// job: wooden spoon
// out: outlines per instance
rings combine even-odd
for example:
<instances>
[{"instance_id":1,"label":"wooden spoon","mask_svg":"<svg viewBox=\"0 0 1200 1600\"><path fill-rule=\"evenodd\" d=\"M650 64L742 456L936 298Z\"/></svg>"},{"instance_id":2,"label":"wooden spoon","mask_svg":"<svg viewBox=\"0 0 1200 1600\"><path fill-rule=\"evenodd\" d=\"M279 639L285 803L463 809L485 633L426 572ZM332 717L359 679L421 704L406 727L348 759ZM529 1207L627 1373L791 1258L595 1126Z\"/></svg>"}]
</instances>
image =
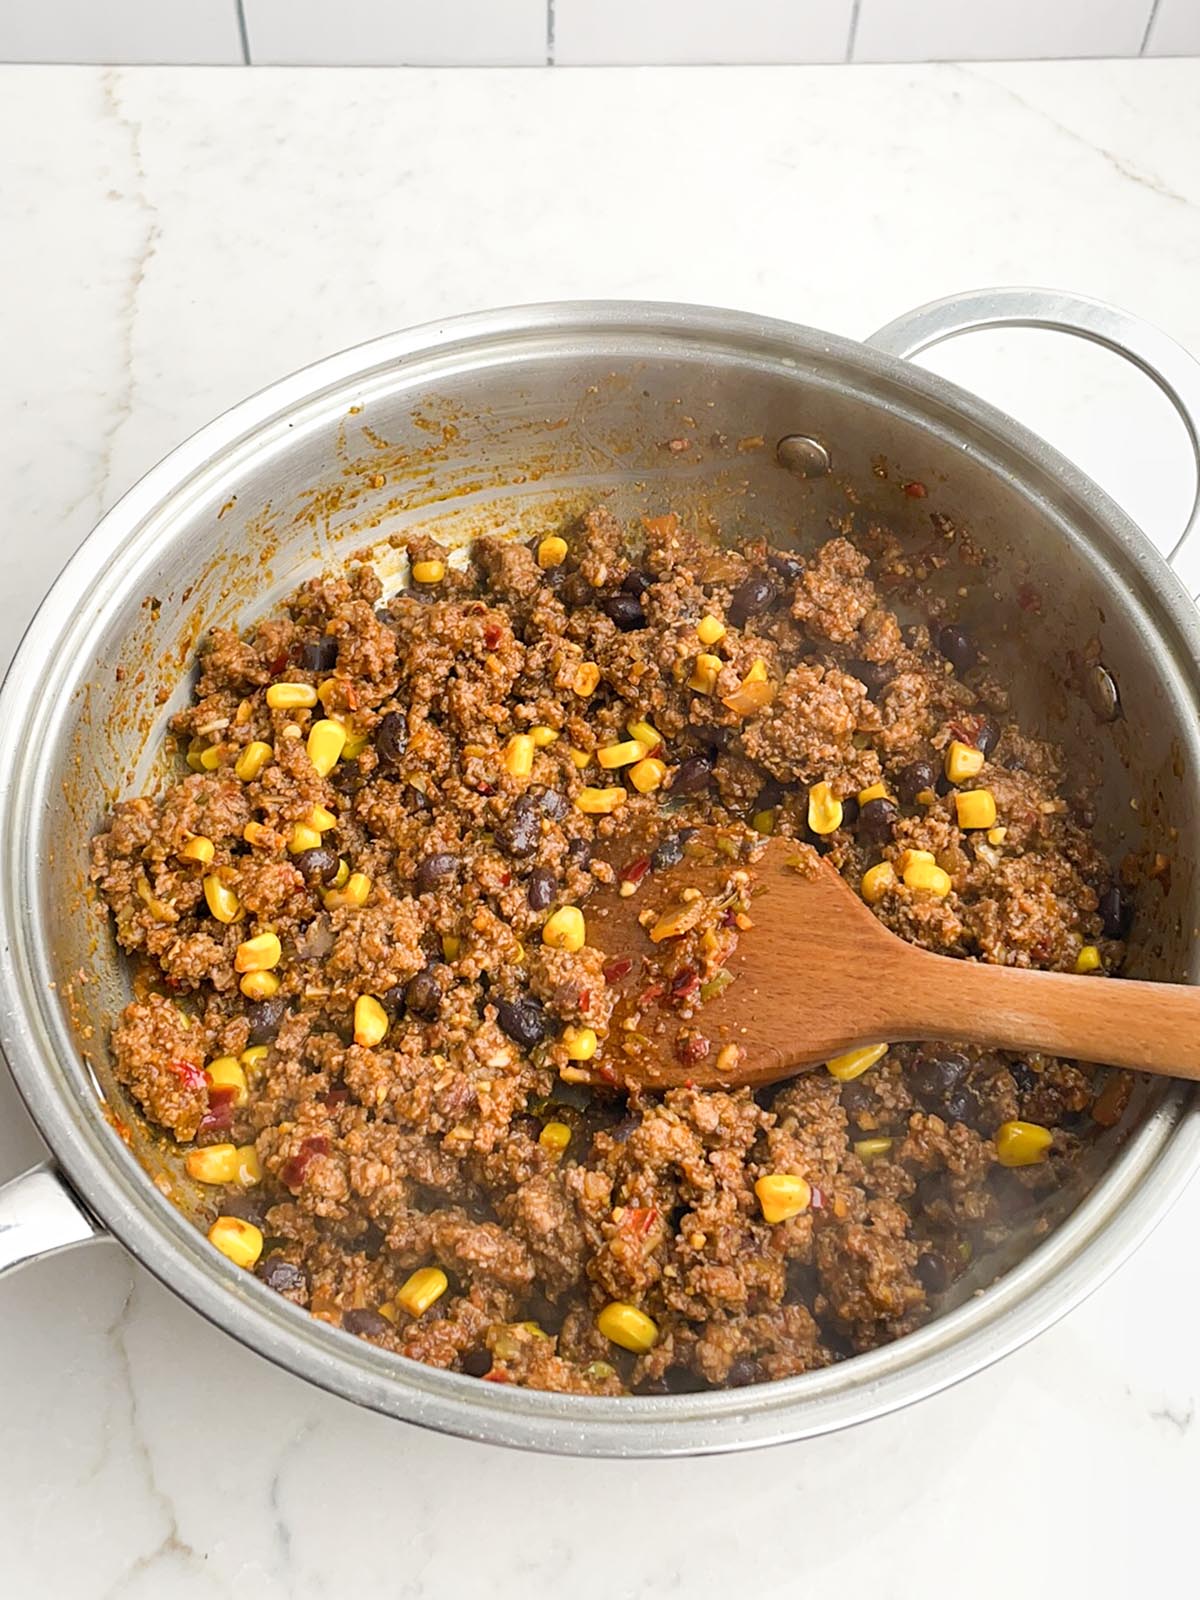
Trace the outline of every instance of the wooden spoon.
<instances>
[{"instance_id":1,"label":"wooden spoon","mask_svg":"<svg viewBox=\"0 0 1200 1600\"><path fill-rule=\"evenodd\" d=\"M765 1085L866 1044L933 1039L1054 1055L1185 1078L1200 1078L1200 987L1026 970L936 955L889 932L840 875L807 846L776 838L751 853L717 828L695 830L687 858L664 871L644 872L634 893L605 888L585 902L588 943L606 952L606 981L618 992L608 1037L596 1058L578 1076L646 1087ZM731 979L701 984L700 931L707 925L734 950L719 962ZM702 912L698 928L662 933L685 921Z\"/></svg>"}]
</instances>

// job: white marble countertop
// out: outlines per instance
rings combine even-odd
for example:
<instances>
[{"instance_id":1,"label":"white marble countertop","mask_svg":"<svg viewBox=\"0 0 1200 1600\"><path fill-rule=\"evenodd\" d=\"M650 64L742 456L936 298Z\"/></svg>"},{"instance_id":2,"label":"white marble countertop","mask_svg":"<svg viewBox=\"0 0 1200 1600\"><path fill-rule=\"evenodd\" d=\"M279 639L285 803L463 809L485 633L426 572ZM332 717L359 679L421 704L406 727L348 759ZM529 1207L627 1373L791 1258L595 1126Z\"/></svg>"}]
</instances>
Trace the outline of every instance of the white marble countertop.
<instances>
[{"instance_id":1,"label":"white marble countertop","mask_svg":"<svg viewBox=\"0 0 1200 1600\"><path fill-rule=\"evenodd\" d=\"M49 580L101 511L176 441L244 394L312 358L400 325L490 304L585 296L641 296L737 305L860 336L914 303L985 282L1035 282L1077 289L1143 312L1200 352L1200 60L1016 66L529 72L0 69L0 471L6 522L0 546L0 650L5 658ZM532 1596L811 1595L867 1589L888 1599L1183 1591L1191 1568L1200 1460L1198 1186L1130 1264L1039 1342L956 1390L849 1435L745 1457L627 1465L530 1458L435 1436L356 1411L271 1368L206 1325L112 1246L74 1252L0 1284L0 1591L13 1600L84 1597ZM1034 335L980 336L937 353L937 364L1042 429L1117 494L1160 542L1180 527L1191 488L1181 430L1148 385L1099 352ZM0 1178L39 1157L39 1143L9 1082L0 1080Z\"/></svg>"}]
</instances>

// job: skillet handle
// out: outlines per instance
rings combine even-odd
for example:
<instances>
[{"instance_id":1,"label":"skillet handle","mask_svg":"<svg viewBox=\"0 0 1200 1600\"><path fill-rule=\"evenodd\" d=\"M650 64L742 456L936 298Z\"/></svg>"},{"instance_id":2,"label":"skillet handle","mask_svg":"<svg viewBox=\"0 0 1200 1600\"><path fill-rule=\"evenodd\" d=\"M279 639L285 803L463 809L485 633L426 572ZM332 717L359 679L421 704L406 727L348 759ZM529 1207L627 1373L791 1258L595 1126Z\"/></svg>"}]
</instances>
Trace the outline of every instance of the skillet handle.
<instances>
[{"instance_id":1,"label":"skillet handle","mask_svg":"<svg viewBox=\"0 0 1200 1600\"><path fill-rule=\"evenodd\" d=\"M1151 378L1174 405L1188 434L1196 466L1197 488L1190 516L1167 556L1172 565L1200 529L1200 362L1159 329L1123 311L1096 300L1066 292L1039 288L1004 287L973 291L928 303L901 316L872 334L865 343L888 354L906 359L965 332L1006 327L1024 327L1069 333L1115 351Z\"/></svg>"},{"instance_id":2,"label":"skillet handle","mask_svg":"<svg viewBox=\"0 0 1200 1600\"><path fill-rule=\"evenodd\" d=\"M13 1269L83 1243L109 1237L101 1224L93 1219L51 1164L46 1163L32 1168L0 1187L0 1276Z\"/></svg>"}]
</instances>

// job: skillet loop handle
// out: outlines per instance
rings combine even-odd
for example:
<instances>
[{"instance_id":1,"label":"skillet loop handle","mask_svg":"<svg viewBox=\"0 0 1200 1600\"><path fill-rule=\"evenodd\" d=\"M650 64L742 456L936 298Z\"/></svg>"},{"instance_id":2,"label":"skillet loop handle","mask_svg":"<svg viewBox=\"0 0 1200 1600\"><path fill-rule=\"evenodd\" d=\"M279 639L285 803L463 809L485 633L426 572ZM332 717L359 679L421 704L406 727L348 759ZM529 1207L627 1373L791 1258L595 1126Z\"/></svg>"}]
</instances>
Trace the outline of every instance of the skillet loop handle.
<instances>
[{"instance_id":1,"label":"skillet loop handle","mask_svg":"<svg viewBox=\"0 0 1200 1600\"><path fill-rule=\"evenodd\" d=\"M53 1166L47 1163L34 1167L0 1187L0 1276L11 1270L74 1246L107 1236L103 1227L90 1216Z\"/></svg>"},{"instance_id":2,"label":"skillet loop handle","mask_svg":"<svg viewBox=\"0 0 1200 1600\"><path fill-rule=\"evenodd\" d=\"M1167 555L1172 565L1200 530L1200 365L1185 349L1157 328L1104 302L1061 291L1037 288L1011 287L977 290L931 302L906 313L875 332L865 343L886 353L905 359L966 332L1006 327L1022 327L1070 333L1116 352L1151 378L1173 404L1184 425L1193 450L1198 488L1187 523Z\"/></svg>"}]
</instances>

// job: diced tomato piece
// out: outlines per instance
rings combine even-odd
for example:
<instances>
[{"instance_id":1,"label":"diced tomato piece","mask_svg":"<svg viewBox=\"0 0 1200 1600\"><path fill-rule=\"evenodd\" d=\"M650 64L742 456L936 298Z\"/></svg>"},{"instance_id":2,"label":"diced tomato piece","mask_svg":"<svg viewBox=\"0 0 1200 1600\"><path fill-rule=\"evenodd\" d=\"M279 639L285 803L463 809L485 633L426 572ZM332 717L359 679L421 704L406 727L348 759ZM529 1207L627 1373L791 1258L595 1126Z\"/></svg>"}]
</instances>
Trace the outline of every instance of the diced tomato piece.
<instances>
[{"instance_id":1,"label":"diced tomato piece","mask_svg":"<svg viewBox=\"0 0 1200 1600\"><path fill-rule=\"evenodd\" d=\"M917 480L904 484L904 493L909 497L918 499L926 497L928 491L925 485Z\"/></svg>"},{"instance_id":2,"label":"diced tomato piece","mask_svg":"<svg viewBox=\"0 0 1200 1600\"><path fill-rule=\"evenodd\" d=\"M323 1136L317 1136L304 1140L298 1152L286 1162L281 1170L281 1179L289 1189L297 1190L301 1185L309 1167L316 1156L326 1154L329 1148L328 1139Z\"/></svg>"},{"instance_id":3,"label":"diced tomato piece","mask_svg":"<svg viewBox=\"0 0 1200 1600\"><path fill-rule=\"evenodd\" d=\"M193 1089L205 1088L207 1080L203 1070L186 1061L178 1060L168 1062L168 1067L180 1080L186 1088Z\"/></svg>"},{"instance_id":4,"label":"diced tomato piece","mask_svg":"<svg viewBox=\"0 0 1200 1600\"><path fill-rule=\"evenodd\" d=\"M621 957L614 960L605 965L603 969L603 975L607 983L612 984L631 973L633 963L630 958Z\"/></svg>"},{"instance_id":5,"label":"diced tomato piece","mask_svg":"<svg viewBox=\"0 0 1200 1600\"><path fill-rule=\"evenodd\" d=\"M199 1132L223 1131L232 1126L237 1090L231 1086L222 1086L208 1089L208 1108L199 1125Z\"/></svg>"}]
</instances>

